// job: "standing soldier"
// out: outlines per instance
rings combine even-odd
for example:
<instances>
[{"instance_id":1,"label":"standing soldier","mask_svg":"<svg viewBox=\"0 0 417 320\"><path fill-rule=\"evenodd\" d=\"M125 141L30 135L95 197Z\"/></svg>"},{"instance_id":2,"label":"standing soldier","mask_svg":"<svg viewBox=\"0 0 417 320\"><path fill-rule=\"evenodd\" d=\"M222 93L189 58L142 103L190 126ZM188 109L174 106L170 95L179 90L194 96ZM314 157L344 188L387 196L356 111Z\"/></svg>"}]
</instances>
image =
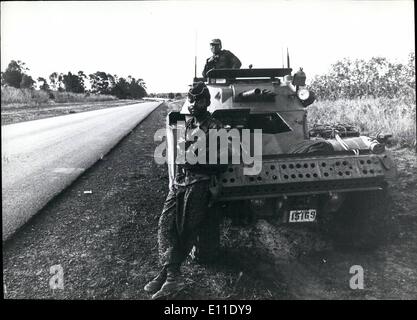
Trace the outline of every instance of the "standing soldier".
<instances>
[{"instance_id":1,"label":"standing soldier","mask_svg":"<svg viewBox=\"0 0 417 320\"><path fill-rule=\"evenodd\" d=\"M174 183L165 201L158 225L158 237L159 257L162 269L157 276L144 287L145 291L153 294L152 299L157 299L168 296L181 290L185 284L180 271L180 266L191 250L199 228L207 216L210 198L210 181L217 174L218 166L199 164L186 164L178 166ZM189 110L192 118L186 122L185 135L191 135L200 129L206 136L208 142L209 129L222 129L222 124L213 118L207 108L210 104L210 93L204 82L197 82L188 93L188 98L190 103ZM185 148L187 151L194 142L186 141ZM206 159L208 159L208 146L206 146Z\"/></svg>"},{"instance_id":2,"label":"standing soldier","mask_svg":"<svg viewBox=\"0 0 417 320\"><path fill-rule=\"evenodd\" d=\"M212 69L229 68L239 69L241 67L241 63L239 59L231 52L227 50L222 50L222 45L220 39L213 39L210 44L213 55L207 59L203 72L203 77L207 77L207 72Z\"/></svg>"}]
</instances>

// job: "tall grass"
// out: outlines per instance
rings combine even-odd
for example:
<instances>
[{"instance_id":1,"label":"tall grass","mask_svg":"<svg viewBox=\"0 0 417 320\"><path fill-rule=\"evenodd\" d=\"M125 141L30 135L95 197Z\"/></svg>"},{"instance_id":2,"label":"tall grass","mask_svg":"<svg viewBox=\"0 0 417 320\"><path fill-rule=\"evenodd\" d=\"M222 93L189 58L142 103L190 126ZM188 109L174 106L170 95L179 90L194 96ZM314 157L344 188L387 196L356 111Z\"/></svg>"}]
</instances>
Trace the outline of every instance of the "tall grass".
<instances>
[{"instance_id":1,"label":"tall grass","mask_svg":"<svg viewBox=\"0 0 417 320\"><path fill-rule=\"evenodd\" d=\"M373 134L380 132L389 132L393 134L392 143L404 147L415 147L416 143L416 104L403 99L369 98L367 99L340 99L333 101L320 101L313 104L308 109L309 126L312 127L313 124L325 124L348 123L355 125L364 133Z\"/></svg>"},{"instance_id":2,"label":"tall grass","mask_svg":"<svg viewBox=\"0 0 417 320\"><path fill-rule=\"evenodd\" d=\"M13 87L1 87L1 101L2 105L5 104L20 104L37 105L41 104L48 103L49 99L48 93L44 91L27 89L17 89Z\"/></svg>"},{"instance_id":3,"label":"tall grass","mask_svg":"<svg viewBox=\"0 0 417 320\"><path fill-rule=\"evenodd\" d=\"M84 102L103 101L116 100L118 99L114 96L110 95L94 94L83 94L67 92L63 92L53 91L54 92L50 92L53 94L54 98L53 100L57 103L74 102Z\"/></svg>"},{"instance_id":4,"label":"tall grass","mask_svg":"<svg viewBox=\"0 0 417 320\"><path fill-rule=\"evenodd\" d=\"M314 92L320 101L309 107L309 121L311 125L317 123L324 124L347 123L358 126L363 131L373 134L383 131L393 133L392 142L401 146L412 147L416 146L416 95L415 72L415 54L411 51L406 64L394 63L382 57L374 57L368 60L346 58L331 65L327 73L314 78L309 87Z\"/></svg>"},{"instance_id":5,"label":"tall grass","mask_svg":"<svg viewBox=\"0 0 417 320\"><path fill-rule=\"evenodd\" d=\"M19 89L12 87L1 87L1 106L11 104L20 104L30 106L37 106L47 104L59 103L74 102L87 102L102 101L117 100L117 98L111 95L89 94L88 93L84 94L65 92L52 91L48 92L42 90L26 89Z\"/></svg>"}]
</instances>

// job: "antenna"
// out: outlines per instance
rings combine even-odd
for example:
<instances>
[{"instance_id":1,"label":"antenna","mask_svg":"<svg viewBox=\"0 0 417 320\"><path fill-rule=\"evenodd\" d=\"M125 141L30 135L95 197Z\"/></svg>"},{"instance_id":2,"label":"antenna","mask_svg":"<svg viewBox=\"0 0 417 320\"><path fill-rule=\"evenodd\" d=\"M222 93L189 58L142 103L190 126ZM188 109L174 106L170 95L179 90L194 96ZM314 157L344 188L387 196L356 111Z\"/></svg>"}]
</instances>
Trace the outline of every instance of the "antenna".
<instances>
[{"instance_id":1,"label":"antenna","mask_svg":"<svg viewBox=\"0 0 417 320\"><path fill-rule=\"evenodd\" d=\"M195 32L195 58L194 65L195 63L194 68L194 78L197 78L197 29Z\"/></svg>"},{"instance_id":2,"label":"antenna","mask_svg":"<svg viewBox=\"0 0 417 320\"><path fill-rule=\"evenodd\" d=\"M288 46L287 48L287 68L290 68L290 59L289 55Z\"/></svg>"},{"instance_id":3,"label":"antenna","mask_svg":"<svg viewBox=\"0 0 417 320\"><path fill-rule=\"evenodd\" d=\"M197 76L197 56L195 56L195 63L194 74L194 78L198 77Z\"/></svg>"}]
</instances>

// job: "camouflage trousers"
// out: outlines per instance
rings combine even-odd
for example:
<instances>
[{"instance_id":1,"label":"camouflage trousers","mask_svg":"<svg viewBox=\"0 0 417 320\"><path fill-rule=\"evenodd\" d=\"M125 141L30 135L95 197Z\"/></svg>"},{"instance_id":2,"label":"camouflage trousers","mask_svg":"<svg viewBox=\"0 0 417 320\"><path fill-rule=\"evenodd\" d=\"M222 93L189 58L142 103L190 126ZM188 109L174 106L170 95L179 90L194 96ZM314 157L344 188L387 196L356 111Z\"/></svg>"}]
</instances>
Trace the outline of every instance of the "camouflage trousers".
<instances>
[{"instance_id":1,"label":"camouflage trousers","mask_svg":"<svg viewBox=\"0 0 417 320\"><path fill-rule=\"evenodd\" d=\"M191 185L173 190L170 190L164 204L163 210L159 220L158 229L158 237L159 259L162 266L166 266L170 264L181 264L186 258L192 249L193 243L196 238L198 231L208 214L208 207L210 198L209 181L200 181Z\"/></svg>"}]
</instances>

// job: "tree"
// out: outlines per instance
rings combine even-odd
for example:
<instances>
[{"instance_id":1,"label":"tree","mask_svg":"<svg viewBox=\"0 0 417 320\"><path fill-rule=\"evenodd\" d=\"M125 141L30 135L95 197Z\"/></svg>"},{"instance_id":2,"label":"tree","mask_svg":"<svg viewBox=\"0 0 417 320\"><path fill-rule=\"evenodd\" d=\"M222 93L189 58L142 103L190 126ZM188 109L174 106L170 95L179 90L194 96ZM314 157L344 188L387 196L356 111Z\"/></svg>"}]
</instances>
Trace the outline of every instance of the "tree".
<instances>
[{"instance_id":1,"label":"tree","mask_svg":"<svg viewBox=\"0 0 417 320\"><path fill-rule=\"evenodd\" d=\"M142 85L144 84L144 81L142 79L136 80L136 79L129 76L130 77L129 90L130 94L132 98L141 98L147 95L146 91Z\"/></svg>"},{"instance_id":2,"label":"tree","mask_svg":"<svg viewBox=\"0 0 417 320\"><path fill-rule=\"evenodd\" d=\"M42 77L38 77L37 82L38 80L39 88L40 90L49 91L50 89L50 88L48 84L46 79Z\"/></svg>"},{"instance_id":3,"label":"tree","mask_svg":"<svg viewBox=\"0 0 417 320\"><path fill-rule=\"evenodd\" d=\"M70 72L69 72L65 75L63 75L63 82L66 91L76 93L84 93L85 91L84 82L82 78L82 75L81 77L77 75Z\"/></svg>"},{"instance_id":4,"label":"tree","mask_svg":"<svg viewBox=\"0 0 417 320\"><path fill-rule=\"evenodd\" d=\"M147 89L145 81L142 79L138 79L137 82L142 88Z\"/></svg>"},{"instance_id":5,"label":"tree","mask_svg":"<svg viewBox=\"0 0 417 320\"><path fill-rule=\"evenodd\" d=\"M25 88L32 89L35 82L32 78L31 76L24 74L23 73L22 78L20 84L20 88Z\"/></svg>"},{"instance_id":6,"label":"tree","mask_svg":"<svg viewBox=\"0 0 417 320\"><path fill-rule=\"evenodd\" d=\"M84 87L84 92L85 90L85 79L87 79L87 77L83 71L78 71L78 76L81 86Z\"/></svg>"},{"instance_id":7,"label":"tree","mask_svg":"<svg viewBox=\"0 0 417 320\"><path fill-rule=\"evenodd\" d=\"M62 91L64 91L63 84L63 74L61 73L54 72L49 76L50 82L50 84L53 90Z\"/></svg>"},{"instance_id":8,"label":"tree","mask_svg":"<svg viewBox=\"0 0 417 320\"><path fill-rule=\"evenodd\" d=\"M89 75L92 91L93 93L104 94L110 94L115 84L115 80L113 76L104 72L100 71L96 71L98 72Z\"/></svg>"},{"instance_id":9,"label":"tree","mask_svg":"<svg viewBox=\"0 0 417 320\"><path fill-rule=\"evenodd\" d=\"M61 73L58 75L57 82L58 91L62 92L63 90L64 92L63 76L63 74Z\"/></svg>"},{"instance_id":10,"label":"tree","mask_svg":"<svg viewBox=\"0 0 417 320\"><path fill-rule=\"evenodd\" d=\"M50 83L51 86L53 90L57 90L57 83L58 73L56 72L52 72L54 73L51 73L49 77Z\"/></svg>"},{"instance_id":11,"label":"tree","mask_svg":"<svg viewBox=\"0 0 417 320\"><path fill-rule=\"evenodd\" d=\"M119 78L116 74L115 76L110 78L110 82L114 80L114 84L111 89L110 94L114 95L120 99L138 99L148 95L144 87L146 83L141 79L136 80L134 77L130 76L126 79L122 77Z\"/></svg>"},{"instance_id":12,"label":"tree","mask_svg":"<svg viewBox=\"0 0 417 320\"><path fill-rule=\"evenodd\" d=\"M111 94L114 95L120 99L124 99L131 98L131 95L129 89L129 83L123 77L119 77L115 85L112 89Z\"/></svg>"},{"instance_id":13,"label":"tree","mask_svg":"<svg viewBox=\"0 0 417 320\"><path fill-rule=\"evenodd\" d=\"M22 82L23 74L24 76L29 69L26 67L25 63L19 60L18 61L12 60L9 64L3 75L2 79L5 85L8 85L19 89ZM26 79L24 83L26 85L28 84L27 79Z\"/></svg>"}]
</instances>

